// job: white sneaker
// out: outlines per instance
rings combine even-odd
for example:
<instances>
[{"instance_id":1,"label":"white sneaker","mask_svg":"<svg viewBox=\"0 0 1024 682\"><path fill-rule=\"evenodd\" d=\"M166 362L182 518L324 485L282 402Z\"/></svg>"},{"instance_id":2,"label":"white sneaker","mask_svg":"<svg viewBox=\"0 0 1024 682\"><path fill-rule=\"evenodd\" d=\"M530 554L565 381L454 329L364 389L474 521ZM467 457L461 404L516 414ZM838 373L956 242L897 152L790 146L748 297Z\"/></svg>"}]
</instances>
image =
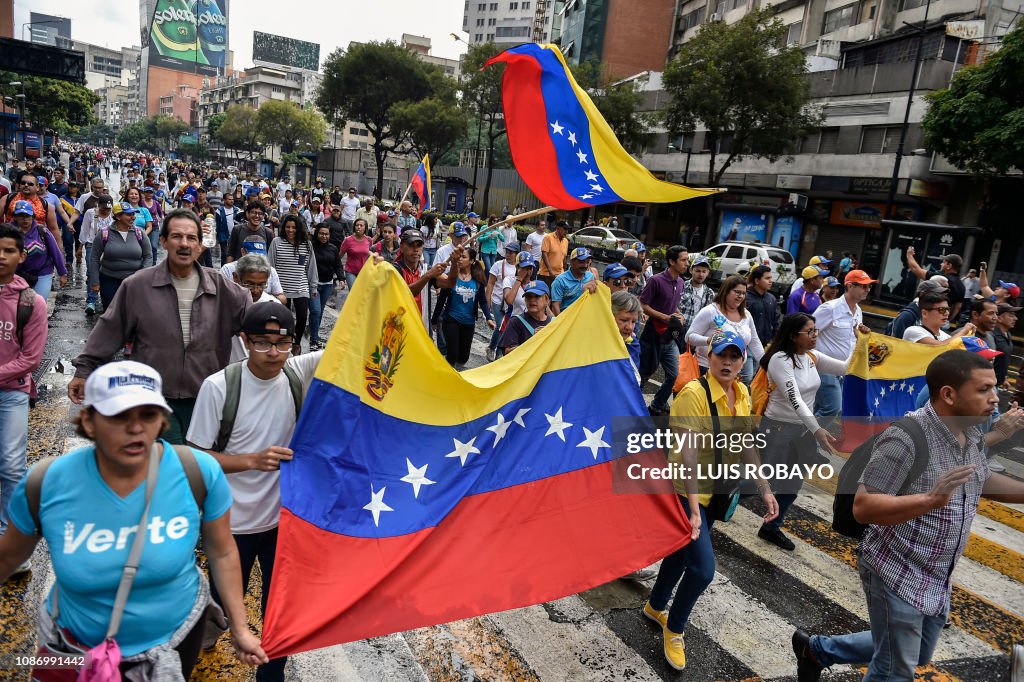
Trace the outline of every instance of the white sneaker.
<instances>
[{"instance_id":1,"label":"white sneaker","mask_svg":"<svg viewBox=\"0 0 1024 682\"><path fill-rule=\"evenodd\" d=\"M989 468L992 472L1001 473L1006 471L1006 467L995 457L988 458L988 464Z\"/></svg>"},{"instance_id":2,"label":"white sneaker","mask_svg":"<svg viewBox=\"0 0 1024 682\"><path fill-rule=\"evenodd\" d=\"M622 577L625 579L630 579L640 581L645 581L655 579L658 575L660 569L653 567L642 568Z\"/></svg>"},{"instance_id":3,"label":"white sneaker","mask_svg":"<svg viewBox=\"0 0 1024 682\"><path fill-rule=\"evenodd\" d=\"M496 353L495 349L488 347L486 351L486 357L489 362L495 361Z\"/></svg>"}]
</instances>

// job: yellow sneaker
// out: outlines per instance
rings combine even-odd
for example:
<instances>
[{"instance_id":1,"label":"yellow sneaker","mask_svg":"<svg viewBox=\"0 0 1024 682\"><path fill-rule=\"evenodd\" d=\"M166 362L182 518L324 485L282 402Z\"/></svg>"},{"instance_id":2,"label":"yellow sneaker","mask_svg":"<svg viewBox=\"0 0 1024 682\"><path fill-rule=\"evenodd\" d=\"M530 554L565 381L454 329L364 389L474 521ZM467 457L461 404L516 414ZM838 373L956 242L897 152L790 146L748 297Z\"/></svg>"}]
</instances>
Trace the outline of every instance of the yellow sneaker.
<instances>
[{"instance_id":1,"label":"yellow sneaker","mask_svg":"<svg viewBox=\"0 0 1024 682\"><path fill-rule=\"evenodd\" d=\"M666 610L658 611L653 608L648 600L645 604L642 610L645 617L658 624L663 628L666 627L668 616L668 611Z\"/></svg>"},{"instance_id":2,"label":"yellow sneaker","mask_svg":"<svg viewBox=\"0 0 1024 682\"><path fill-rule=\"evenodd\" d=\"M664 647L664 652L666 659L670 666L677 670L684 670L686 663L684 640L683 634L672 633L667 627L663 629Z\"/></svg>"}]
</instances>

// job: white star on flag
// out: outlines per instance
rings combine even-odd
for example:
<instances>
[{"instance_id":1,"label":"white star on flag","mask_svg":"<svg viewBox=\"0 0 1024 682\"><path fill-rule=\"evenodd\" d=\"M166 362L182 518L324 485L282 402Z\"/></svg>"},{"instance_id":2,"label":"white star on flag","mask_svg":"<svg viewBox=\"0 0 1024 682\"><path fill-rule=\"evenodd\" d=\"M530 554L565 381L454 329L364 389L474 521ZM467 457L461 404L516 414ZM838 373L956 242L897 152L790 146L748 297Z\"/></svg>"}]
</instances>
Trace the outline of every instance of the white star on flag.
<instances>
[{"instance_id":1,"label":"white star on flag","mask_svg":"<svg viewBox=\"0 0 1024 682\"><path fill-rule=\"evenodd\" d=\"M374 519L375 526L379 528L379 518L382 511L390 512L394 510L382 501L387 487L382 487L380 491L374 491L371 482L371 502L364 506L363 509L371 512Z\"/></svg>"},{"instance_id":2,"label":"white star on flag","mask_svg":"<svg viewBox=\"0 0 1024 682\"><path fill-rule=\"evenodd\" d=\"M890 386L890 391L895 391L897 387L897 385L894 381Z\"/></svg>"},{"instance_id":3,"label":"white star on flag","mask_svg":"<svg viewBox=\"0 0 1024 682\"><path fill-rule=\"evenodd\" d=\"M880 403L880 401L877 397L874 402L874 404L876 408L879 407Z\"/></svg>"},{"instance_id":4,"label":"white star on flag","mask_svg":"<svg viewBox=\"0 0 1024 682\"><path fill-rule=\"evenodd\" d=\"M594 196L590 194L587 194L580 196L581 201L582 200L588 200L592 198Z\"/></svg>"},{"instance_id":5,"label":"white star on flag","mask_svg":"<svg viewBox=\"0 0 1024 682\"><path fill-rule=\"evenodd\" d=\"M555 415L544 414L549 423L549 427L544 436L548 436L556 432L558 436L564 443L566 441L564 433L565 429L569 428L573 424L563 421L562 408L560 407Z\"/></svg>"},{"instance_id":6,"label":"white star on flag","mask_svg":"<svg viewBox=\"0 0 1024 682\"><path fill-rule=\"evenodd\" d=\"M519 425L524 428L526 427L523 417L530 412L532 408L521 408L517 413L512 422Z\"/></svg>"},{"instance_id":7,"label":"white star on flag","mask_svg":"<svg viewBox=\"0 0 1024 682\"><path fill-rule=\"evenodd\" d=\"M914 392L915 388L915 386L911 384L908 384L907 389L908 393L911 394Z\"/></svg>"},{"instance_id":8,"label":"white star on flag","mask_svg":"<svg viewBox=\"0 0 1024 682\"><path fill-rule=\"evenodd\" d=\"M580 163L586 163L587 161L588 156L584 153L582 151L578 151L577 154Z\"/></svg>"},{"instance_id":9,"label":"white star on flag","mask_svg":"<svg viewBox=\"0 0 1024 682\"><path fill-rule=\"evenodd\" d=\"M414 494L414 498L418 499L418 494L422 485L431 485L436 482L426 478L426 471L429 465L425 464L417 469L407 457L407 462L408 474L400 479L403 482L409 483L413 486Z\"/></svg>"},{"instance_id":10,"label":"white star on flag","mask_svg":"<svg viewBox=\"0 0 1024 682\"><path fill-rule=\"evenodd\" d=\"M586 179L591 182L596 182L598 179L600 177L588 169L585 173Z\"/></svg>"},{"instance_id":11,"label":"white star on flag","mask_svg":"<svg viewBox=\"0 0 1024 682\"><path fill-rule=\"evenodd\" d=\"M886 393L886 391L885 387L882 387L881 390L880 396L884 398Z\"/></svg>"},{"instance_id":12,"label":"white star on flag","mask_svg":"<svg viewBox=\"0 0 1024 682\"><path fill-rule=\"evenodd\" d=\"M557 119L554 123L550 124L553 130L553 134L563 135L564 127L559 125Z\"/></svg>"},{"instance_id":13,"label":"white star on flag","mask_svg":"<svg viewBox=\"0 0 1024 682\"><path fill-rule=\"evenodd\" d=\"M577 445L578 448L589 448L591 451L595 460L597 459L599 449L611 447L610 445L602 440L602 438L605 427L603 426L596 431L592 432L585 427L583 427L586 437L584 441Z\"/></svg>"},{"instance_id":14,"label":"white star on flag","mask_svg":"<svg viewBox=\"0 0 1024 682\"><path fill-rule=\"evenodd\" d=\"M496 446L501 439L505 436L509 426L514 422L505 420L502 414L498 413L497 416L497 423L494 425L489 427L485 430L492 431L495 435L493 446Z\"/></svg>"},{"instance_id":15,"label":"white star on flag","mask_svg":"<svg viewBox=\"0 0 1024 682\"><path fill-rule=\"evenodd\" d=\"M907 387L907 385L905 381L900 383L900 390L903 391L905 391Z\"/></svg>"},{"instance_id":16,"label":"white star on flag","mask_svg":"<svg viewBox=\"0 0 1024 682\"><path fill-rule=\"evenodd\" d=\"M570 131L568 135L568 138L571 143L575 146L577 143L576 136L574 132Z\"/></svg>"},{"instance_id":17,"label":"white star on flag","mask_svg":"<svg viewBox=\"0 0 1024 682\"><path fill-rule=\"evenodd\" d=\"M465 465L467 457L471 454L479 454L480 450L474 446L476 436L466 443L461 442L457 439L453 439L455 450L445 456L451 458L458 457L462 465Z\"/></svg>"},{"instance_id":18,"label":"white star on flag","mask_svg":"<svg viewBox=\"0 0 1024 682\"><path fill-rule=\"evenodd\" d=\"M603 191L603 187L601 185L597 184L592 184L591 186L591 190L598 192L602 192Z\"/></svg>"}]
</instances>

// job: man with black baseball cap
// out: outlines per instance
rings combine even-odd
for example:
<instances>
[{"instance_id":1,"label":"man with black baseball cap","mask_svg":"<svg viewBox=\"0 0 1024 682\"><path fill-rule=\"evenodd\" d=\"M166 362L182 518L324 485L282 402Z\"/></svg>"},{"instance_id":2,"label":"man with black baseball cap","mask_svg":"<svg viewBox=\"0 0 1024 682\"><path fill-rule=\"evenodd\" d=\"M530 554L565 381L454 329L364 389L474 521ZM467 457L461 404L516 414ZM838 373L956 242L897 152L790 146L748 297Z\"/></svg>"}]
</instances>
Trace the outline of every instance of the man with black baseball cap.
<instances>
[{"instance_id":1,"label":"man with black baseball cap","mask_svg":"<svg viewBox=\"0 0 1024 682\"><path fill-rule=\"evenodd\" d=\"M457 268L452 268L446 276L445 271L449 264L445 261L438 261L428 269L422 257L423 247L426 238L419 229L407 229L402 232L398 258L392 263L409 287L423 315L424 314L421 294L424 287L433 280L438 288L451 288L457 279ZM459 246L452 254L453 262L457 262L461 257L463 249Z\"/></svg>"},{"instance_id":2,"label":"man with black baseball cap","mask_svg":"<svg viewBox=\"0 0 1024 682\"><path fill-rule=\"evenodd\" d=\"M206 378L199 391L187 438L189 444L210 454L217 459L226 474L232 493L231 530L239 551L243 586L248 584L254 563L258 559L262 573L261 612L265 614L273 576L281 503L279 480L280 462L293 459L293 451L288 447L306 394L323 351L290 357L295 329L295 317L287 307L275 301L255 303L247 309L242 321L241 335L249 352L248 358ZM257 674L260 680L282 680L286 659L281 657L261 666ZM211 596L219 602L220 598L214 585Z\"/></svg>"},{"instance_id":3,"label":"man with black baseball cap","mask_svg":"<svg viewBox=\"0 0 1024 682\"><path fill-rule=\"evenodd\" d=\"M966 288L959 276L963 263L962 257L957 254L945 254L941 258L938 272L932 268L926 270L915 260L915 247L907 247L907 261L908 269L921 279L926 280L937 274L946 277L949 289L948 296L951 309L949 318L951 322L957 319L965 298Z\"/></svg>"}]
</instances>

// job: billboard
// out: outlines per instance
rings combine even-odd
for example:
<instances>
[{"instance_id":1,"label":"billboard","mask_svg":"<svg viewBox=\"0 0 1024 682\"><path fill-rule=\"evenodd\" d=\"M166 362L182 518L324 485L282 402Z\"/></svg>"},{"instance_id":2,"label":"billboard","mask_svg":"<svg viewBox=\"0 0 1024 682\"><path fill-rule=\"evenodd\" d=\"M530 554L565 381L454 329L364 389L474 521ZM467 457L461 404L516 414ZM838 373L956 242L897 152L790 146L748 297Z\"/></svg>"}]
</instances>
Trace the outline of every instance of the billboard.
<instances>
[{"instance_id":1,"label":"billboard","mask_svg":"<svg viewBox=\"0 0 1024 682\"><path fill-rule=\"evenodd\" d=\"M314 71L319 71L319 60L320 44L307 42L273 34L254 31L253 40L253 60L294 67Z\"/></svg>"},{"instance_id":2,"label":"billboard","mask_svg":"<svg viewBox=\"0 0 1024 682\"><path fill-rule=\"evenodd\" d=\"M226 6L227 0L157 0L150 25L149 38L149 66L165 68L192 73L214 76L225 71L228 41Z\"/></svg>"}]
</instances>

